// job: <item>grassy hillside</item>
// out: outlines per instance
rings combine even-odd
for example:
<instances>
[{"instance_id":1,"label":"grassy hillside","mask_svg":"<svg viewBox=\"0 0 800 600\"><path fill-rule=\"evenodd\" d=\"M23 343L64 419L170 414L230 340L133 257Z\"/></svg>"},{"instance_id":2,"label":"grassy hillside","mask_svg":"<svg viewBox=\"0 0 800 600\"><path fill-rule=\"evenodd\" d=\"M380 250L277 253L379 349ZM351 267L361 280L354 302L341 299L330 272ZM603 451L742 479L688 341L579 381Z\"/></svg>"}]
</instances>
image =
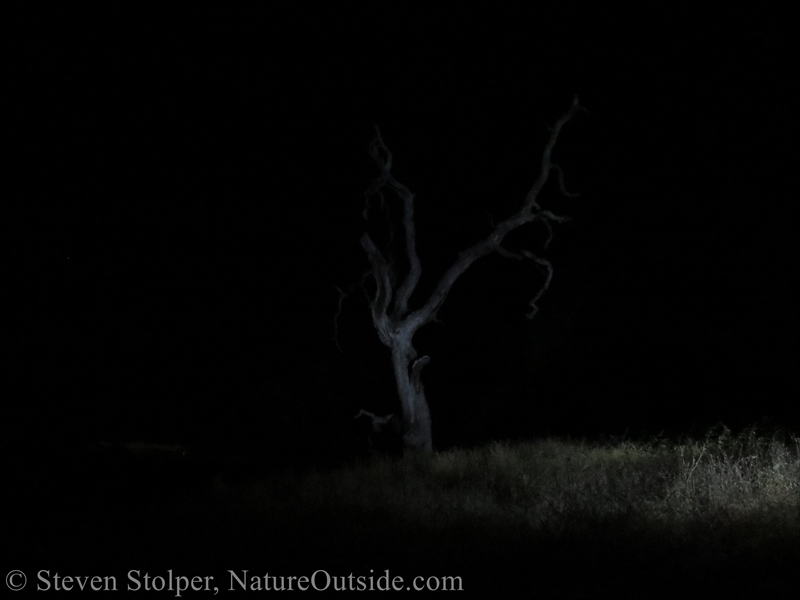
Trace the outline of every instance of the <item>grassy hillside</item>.
<instances>
[{"instance_id":1,"label":"grassy hillside","mask_svg":"<svg viewBox=\"0 0 800 600\"><path fill-rule=\"evenodd\" d=\"M552 439L515 443L495 443L479 448L442 452L425 459L378 458L323 471L260 473L257 468L232 473L222 469L183 469L179 462L160 469L122 469L104 462L100 472L62 476L56 487L40 487L37 500L23 507L28 518L17 532L30 569L48 568L75 575L115 574L124 589L129 568L157 574L213 575L222 593L231 587L230 569L244 579L265 574L309 576L320 568L335 576L402 576L406 587L414 576L452 576L446 585L489 592L523 587L534 597L789 597L800 562L800 438L790 435L759 436L752 429L736 435L720 427L701 439L598 443Z\"/></svg>"}]
</instances>

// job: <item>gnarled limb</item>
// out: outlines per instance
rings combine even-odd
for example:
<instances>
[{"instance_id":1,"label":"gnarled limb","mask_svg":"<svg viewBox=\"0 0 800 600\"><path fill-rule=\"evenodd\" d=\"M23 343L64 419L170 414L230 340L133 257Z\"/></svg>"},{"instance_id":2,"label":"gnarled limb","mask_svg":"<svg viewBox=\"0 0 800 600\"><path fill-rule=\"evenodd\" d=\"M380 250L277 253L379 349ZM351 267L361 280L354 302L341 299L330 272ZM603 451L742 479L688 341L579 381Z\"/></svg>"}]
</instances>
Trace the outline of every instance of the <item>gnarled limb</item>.
<instances>
[{"instance_id":1,"label":"gnarled limb","mask_svg":"<svg viewBox=\"0 0 800 600\"><path fill-rule=\"evenodd\" d=\"M494 226L487 237L460 253L454 263L447 269L426 301L416 310L409 309L409 301L421 276L421 265L416 249L416 233L414 221L414 194L404 185L396 181L391 172L393 158L377 127L369 152L379 169L379 174L368 189L367 198L377 196L384 202L384 191L389 190L403 202L403 225L408 271L399 287L395 287L394 265L377 247L367 232L360 241L368 257L376 287L370 302L373 322L380 339L391 351L400 404L405 425L403 437L407 450L432 451L431 417L420 373L430 359L428 355L418 358L412 343L413 336L422 325L434 320L455 282L476 260L493 252L515 259L529 258L546 270L545 282L530 303L532 310L527 317L533 318L539 309L536 303L549 287L554 272L551 262L525 249L513 254L501 245L508 233L528 223L541 222L547 229L546 249L552 237L552 223L561 223L570 219L541 208L537 199L553 171L557 172L559 189L564 196L575 197L566 191L561 168L552 161L552 153L562 129L582 108L576 96L570 109L557 121L543 150L539 175L526 195L519 211Z\"/></svg>"}]
</instances>

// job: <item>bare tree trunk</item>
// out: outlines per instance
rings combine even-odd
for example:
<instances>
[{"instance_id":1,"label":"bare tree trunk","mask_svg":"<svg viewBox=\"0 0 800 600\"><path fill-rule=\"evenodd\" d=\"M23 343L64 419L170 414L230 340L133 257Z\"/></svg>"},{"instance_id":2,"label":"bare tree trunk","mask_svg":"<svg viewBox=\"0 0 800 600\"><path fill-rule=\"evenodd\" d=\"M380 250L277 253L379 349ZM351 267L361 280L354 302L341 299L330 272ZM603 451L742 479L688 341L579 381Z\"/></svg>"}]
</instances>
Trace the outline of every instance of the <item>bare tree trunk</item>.
<instances>
[{"instance_id":1,"label":"bare tree trunk","mask_svg":"<svg viewBox=\"0 0 800 600\"><path fill-rule=\"evenodd\" d=\"M415 359L416 352L410 344L406 348L399 344L392 351L392 358L398 393L400 400L404 424L403 431L403 443L406 448L413 451L432 452L432 440L431 417L421 378L421 368L429 361L427 356L419 360Z\"/></svg>"},{"instance_id":2,"label":"bare tree trunk","mask_svg":"<svg viewBox=\"0 0 800 600\"><path fill-rule=\"evenodd\" d=\"M543 152L540 174L527 195L519 211L496 226L487 238L460 253L453 265L446 271L423 306L415 310L409 309L408 302L421 276L421 264L416 251L416 236L414 218L414 196L406 186L396 181L391 173L392 155L384 143L377 127L369 152L381 171L367 192L367 199L377 196L383 205L385 188L390 190L403 201L403 228L408 271L401 285L396 287L395 265L377 247L368 233L364 233L360 241L371 263L371 274L377 287L370 302L373 322L380 339L390 350L404 425L403 441L406 449L425 453L433 451L431 417L421 377L422 368L430 361L428 356L418 357L411 340L419 328L434 319L456 280L479 258L493 252L515 259L529 258L545 270L545 283L530 303L532 309L528 316L532 319L538 310L536 303L549 286L553 270L550 262L526 250L513 253L504 248L501 243L509 232L527 223L542 222L548 230L545 250L552 235L552 222L565 222L569 217L558 216L540 207L536 200L552 170L558 171L561 193L571 197L564 188L561 170L550 158L562 127L581 109L576 96L572 106L557 122ZM366 220L369 202L363 214Z\"/></svg>"}]
</instances>

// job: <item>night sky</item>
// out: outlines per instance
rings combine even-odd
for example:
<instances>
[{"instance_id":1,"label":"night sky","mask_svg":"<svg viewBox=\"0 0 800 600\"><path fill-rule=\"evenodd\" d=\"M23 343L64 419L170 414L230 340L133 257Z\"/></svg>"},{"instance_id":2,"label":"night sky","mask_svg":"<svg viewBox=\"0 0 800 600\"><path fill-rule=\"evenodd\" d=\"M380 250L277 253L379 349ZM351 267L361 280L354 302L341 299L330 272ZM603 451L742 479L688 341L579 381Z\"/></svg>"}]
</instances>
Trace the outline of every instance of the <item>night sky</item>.
<instances>
[{"instance_id":1,"label":"night sky","mask_svg":"<svg viewBox=\"0 0 800 600\"><path fill-rule=\"evenodd\" d=\"M459 252L489 234L492 225L516 211L536 177L548 129L578 96L586 110L567 125L554 153L575 200L547 187L539 203L573 220L557 227L547 255L556 271L535 321L527 321L528 302L544 281L536 266L492 256L482 259L457 283L438 317L416 335L417 348L432 357L423 375L433 415L434 445L443 447L543 435L630 435L699 431L720 421L732 427L761 423L798 429L798 103L796 32L791 17L757 5L706 14L671 4L623 9L517 4L490 7L465 3L292 3L288 6L109 2L78 10L74 3L23 3L4 22L4 149L3 236L5 263L6 428L15 444L144 439L195 444L231 442L270 453L288 445L319 454L346 454L347 426L358 408L390 413L395 401L389 354L377 339L363 295L356 291L345 300L334 341L339 292L358 282L369 265L362 250L364 193L376 171L367 151L375 122L394 155L394 176L416 193L417 232L423 275L415 307ZM534 227L511 235L509 247L540 251L544 233Z\"/></svg>"}]
</instances>

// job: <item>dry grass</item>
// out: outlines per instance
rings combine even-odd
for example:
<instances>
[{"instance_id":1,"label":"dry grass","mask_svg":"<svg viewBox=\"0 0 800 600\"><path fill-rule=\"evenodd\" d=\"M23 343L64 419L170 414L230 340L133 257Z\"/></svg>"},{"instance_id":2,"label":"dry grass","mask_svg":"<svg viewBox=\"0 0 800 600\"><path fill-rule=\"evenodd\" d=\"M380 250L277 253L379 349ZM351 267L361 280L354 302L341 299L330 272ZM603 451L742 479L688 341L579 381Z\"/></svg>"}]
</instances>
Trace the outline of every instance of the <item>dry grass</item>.
<instances>
[{"instance_id":1,"label":"dry grass","mask_svg":"<svg viewBox=\"0 0 800 600\"><path fill-rule=\"evenodd\" d=\"M463 575L464 590L510 594L523 582L531 597L704 597L794 597L800 556L800 438L794 435L760 435L752 429L734 435L722 426L697 439L596 443L549 438L519 443L495 442L479 448L443 451L426 458L377 459L328 470L216 478L211 486L164 488L166 477L147 485L114 485L116 470L106 474L106 482L54 488L41 498L59 498L58 502L43 502L36 521L18 528L32 565L55 564L62 570L102 571L137 565L224 574L227 568L302 574L325 568L332 574L394 571L406 575Z\"/></svg>"},{"instance_id":2,"label":"dry grass","mask_svg":"<svg viewBox=\"0 0 800 600\"><path fill-rule=\"evenodd\" d=\"M231 490L221 483L216 490L248 513L365 513L376 512L394 514L399 521L438 528L467 519L490 522L494 527L512 526L513 530L558 532L582 527L586 520L594 522L625 520L640 527L670 528L674 533L695 527L698 522L732 525L745 521L776 522L784 531L800 531L800 437L790 436L759 437L752 428L736 436L723 427L698 440L605 443L601 444L550 439L512 444L499 441L477 449L446 451L422 460L401 460L382 458L329 471L285 476Z\"/></svg>"},{"instance_id":3,"label":"dry grass","mask_svg":"<svg viewBox=\"0 0 800 600\"><path fill-rule=\"evenodd\" d=\"M389 561L476 569L529 568L533 561L544 571L537 590L548 595L566 578L572 587L562 595L596 597L595 585L610 594L631 595L631 579L638 576L661 582L662 589L686 595L685 584L701 590L705 584L724 595L748 594L759 588L777 597L791 589L793 577L785 566L800 557L800 438L792 435L759 436L753 428L736 435L721 426L701 439L663 440L598 444L554 439L517 443L496 442L480 448L442 452L425 459L379 459L326 472L313 472L250 483L234 490L223 485L216 491L224 496L228 514L235 515L242 532L257 529L267 536L286 530L305 538L297 543L323 552L333 547L359 548L358 556L383 556ZM414 562L424 554L427 562ZM650 597L660 595L648 587Z\"/></svg>"}]
</instances>

